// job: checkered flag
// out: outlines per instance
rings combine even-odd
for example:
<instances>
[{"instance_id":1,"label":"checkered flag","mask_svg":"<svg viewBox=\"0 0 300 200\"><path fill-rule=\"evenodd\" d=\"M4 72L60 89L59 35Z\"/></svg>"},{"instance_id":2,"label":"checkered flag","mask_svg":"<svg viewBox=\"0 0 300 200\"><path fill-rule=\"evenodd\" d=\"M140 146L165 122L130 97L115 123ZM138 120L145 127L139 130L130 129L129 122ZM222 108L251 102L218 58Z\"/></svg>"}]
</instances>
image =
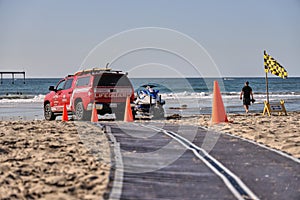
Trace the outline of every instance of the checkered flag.
<instances>
[{"instance_id":1,"label":"checkered flag","mask_svg":"<svg viewBox=\"0 0 300 200\"><path fill-rule=\"evenodd\" d=\"M271 72L271 73L284 79L287 78L288 74L286 70L272 57L265 52L267 51L264 51L264 63L265 71L266 73Z\"/></svg>"}]
</instances>

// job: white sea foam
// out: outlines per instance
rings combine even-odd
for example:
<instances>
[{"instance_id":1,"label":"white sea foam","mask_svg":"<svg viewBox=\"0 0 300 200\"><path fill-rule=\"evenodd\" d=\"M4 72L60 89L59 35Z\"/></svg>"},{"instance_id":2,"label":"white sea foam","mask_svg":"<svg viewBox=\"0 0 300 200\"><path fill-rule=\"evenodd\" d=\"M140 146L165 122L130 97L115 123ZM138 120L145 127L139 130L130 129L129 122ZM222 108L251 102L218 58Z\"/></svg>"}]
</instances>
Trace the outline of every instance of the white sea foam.
<instances>
[{"instance_id":1,"label":"white sea foam","mask_svg":"<svg viewBox=\"0 0 300 200\"><path fill-rule=\"evenodd\" d=\"M200 99L207 100L212 99L213 96L212 93L204 92L188 92L184 91L186 92L170 93L161 93L162 99L189 99L202 100ZM1 96L0 101L0 103L22 103L22 102L26 103L43 102L45 95L40 94L35 96L33 95L21 95L17 96L17 95L13 96L7 95L9 96ZM271 100L290 99L300 99L300 95L298 94L291 93L289 94L270 94L269 96ZM227 93L223 93L222 96L223 99L239 99L240 92L229 92ZM262 100L266 99L266 95L264 94L255 94L254 92L254 98L257 100Z\"/></svg>"},{"instance_id":2,"label":"white sea foam","mask_svg":"<svg viewBox=\"0 0 300 200\"><path fill-rule=\"evenodd\" d=\"M203 92L198 93L194 92L190 93L191 92L182 92L180 93L165 93L161 94L162 96L162 98L167 99L184 99L182 98L187 99L193 98L202 99L211 98L212 96L211 94Z\"/></svg>"},{"instance_id":3,"label":"white sea foam","mask_svg":"<svg viewBox=\"0 0 300 200\"><path fill-rule=\"evenodd\" d=\"M165 107L167 114L171 114L169 108L179 108L183 106L183 105L187 106L185 110L171 110L171 112L181 112L181 114L197 114L205 112L209 113L210 112L209 108L211 108L213 99L213 94L209 92L177 92L172 93L161 93L162 99L166 101ZM31 95L9 96L10 97L1 96L0 101L0 106L6 106L5 103L9 106L17 104L42 104L44 99L45 95L40 94L35 96ZM290 93L288 94L270 94L269 98L271 102L279 102L282 98L286 103L286 108L289 110L299 110L300 97L299 93L295 94ZM238 92L228 92L222 94L223 101L226 108L229 112L233 112L237 111L239 112L243 112L242 102L239 97L240 93ZM253 94L256 101L251 107L251 110L259 111L263 109L263 104L266 99L266 94ZM207 109L207 111L203 110Z\"/></svg>"},{"instance_id":4,"label":"white sea foam","mask_svg":"<svg viewBox=\"0 0 300 200\"><path fill-rule=\"evenodd\" d=\"M41 95L32 96L28 95L12 96L6 96L8 97L2 96L2 99L0 99L0 103L2 104L11 103L42 103L44 100L45 95L39 94Z\"/></svg>"},{"instance_id":5,"label":"white sea foam","mask_svg":"<svg viewBox=\"0 0 300 200\"><path fill-rule=\"evenodd\" d=\"M206 99L210 99L213 97L212 93L200 92L201 93L193 92L181 92L179 93L163 93L161 94L163 99ZM300 99L300 95L298 94L291 93L289 94L271 94L273 93L269 94L269 97L273 99ZM227 99L234 99L239 98L240 94L240 92L230 92L226 93L222 93L222 98ZM266 94L255 94L254 92L254 98L257 99L266 99Z\"/></svg>"}]
</instances>

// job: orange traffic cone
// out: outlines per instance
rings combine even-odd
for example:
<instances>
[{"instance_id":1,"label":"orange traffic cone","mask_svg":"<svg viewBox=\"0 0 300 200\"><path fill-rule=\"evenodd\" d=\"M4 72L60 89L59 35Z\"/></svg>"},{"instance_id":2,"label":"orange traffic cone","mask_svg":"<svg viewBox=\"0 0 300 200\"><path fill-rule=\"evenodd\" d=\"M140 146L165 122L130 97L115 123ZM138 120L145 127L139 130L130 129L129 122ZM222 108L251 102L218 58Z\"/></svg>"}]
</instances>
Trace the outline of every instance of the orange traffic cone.
<instances>
[{"instance_id":1,"label":"orange traffic cone","mask_svg":"<svg viewBox=\"0 0 300 200\"><path fill-rule=\"evenodd\" d=\"M66 107L66 103L65 102L63 110L62 121L68 121L68 112Z\"/></svg>"},{"instance_id":2,"label":"orange traffic cone","mask_svg":"<svg viewBox=\"0 0 300 200\"><path fill-rule=\"evenodd\" d=\"M124 122L132 122L134 121L131 107L130 102L130 97L128 96L126 100L126 104L124 118Z\"/></svg>"},{"instance_id":3,"label":"orange traffic cone","mask_svg":"<svg viewBox=\"0 0 300 200\"><path fill-rule=\"evenodd\" d=\"M93 107L91 118L91 122L98 122L98 116L96 106L94 102Z\"/></svg>"},{"instance_id":4,"label":"orange traffic cone","mask_svg":"<svg viewBox=\"0 0 300 200\"><path fill-rule=\"evenodd\" d=\"M214 81L213 101L212 110L212 124L215 124L223 122L228 122L227 116L225 110L222 98L220 91L220 89L217 81Z\"/></svg>"}]
</instances>

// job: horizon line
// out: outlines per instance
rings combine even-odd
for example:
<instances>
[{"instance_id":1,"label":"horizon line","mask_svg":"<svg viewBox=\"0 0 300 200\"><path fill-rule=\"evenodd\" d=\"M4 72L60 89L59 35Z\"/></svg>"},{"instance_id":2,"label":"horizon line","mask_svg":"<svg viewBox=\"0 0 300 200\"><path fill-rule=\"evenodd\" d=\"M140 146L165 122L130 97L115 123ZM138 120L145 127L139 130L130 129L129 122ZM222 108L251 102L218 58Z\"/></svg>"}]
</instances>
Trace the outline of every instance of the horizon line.
<instances>
[{"instance_id":1,"label":"horizon line","mask_svg":"<svg viewBox=\"0 0 300 200\"><path fill-rule=\"evenodd\" d=\"M265 78L265 76L229 76L215 77L211 76L201 77L200 76L196 77L191 76L183 77L132 77L128 76L128 78L143 78L152 79L164 79L181 78ZM67 74L66 76L60 77L30 77L25 77L25 79L48 79L46 78L53 79L61 79L67 77ZM300 76L290 76L286 78L288 79L291 78L300 78ZM10 79L12 79L12 77L3 77L3 80ZM273 76L271 77L267 77L270 78L279 78L281 77ZM23 78L16 77L13 79L22 79L23 81Z\"/></svg>"}]
</instances>

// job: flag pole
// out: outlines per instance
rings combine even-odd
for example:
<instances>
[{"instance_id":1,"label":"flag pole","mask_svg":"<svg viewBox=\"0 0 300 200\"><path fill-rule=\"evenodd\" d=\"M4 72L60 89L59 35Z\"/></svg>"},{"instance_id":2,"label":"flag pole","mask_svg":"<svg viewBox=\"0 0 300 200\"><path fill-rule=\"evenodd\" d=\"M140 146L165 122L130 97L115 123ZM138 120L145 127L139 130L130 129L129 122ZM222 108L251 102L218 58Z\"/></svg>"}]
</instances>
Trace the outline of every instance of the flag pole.
<instances>
[{"instance_id":1,"label":"flag pole","mask_svg":"<svg viewBox=\"0 0 300 200\"><path fill-rule=\"evenodd\" d=\"M266 71L266 75L265 80L266 78L266 91L267 103L269 103L269 96L268 81L268 74L267 76L268 72L269 71ZM265 58L266 52L264 49L264 65L266 65L266 64L265 61L266 63Z\"/></svg>"},{"instance_id":2,"label":"flag pole","mask_svg":"<svg viewBox=\"0 0 300 200\"><path fill-rule=\"evenodd\" d=\"M266 93L267 99L267 103L269 103L269 97L268 84L268 76L266 71Z\"/></svg>"}]
</instances>

